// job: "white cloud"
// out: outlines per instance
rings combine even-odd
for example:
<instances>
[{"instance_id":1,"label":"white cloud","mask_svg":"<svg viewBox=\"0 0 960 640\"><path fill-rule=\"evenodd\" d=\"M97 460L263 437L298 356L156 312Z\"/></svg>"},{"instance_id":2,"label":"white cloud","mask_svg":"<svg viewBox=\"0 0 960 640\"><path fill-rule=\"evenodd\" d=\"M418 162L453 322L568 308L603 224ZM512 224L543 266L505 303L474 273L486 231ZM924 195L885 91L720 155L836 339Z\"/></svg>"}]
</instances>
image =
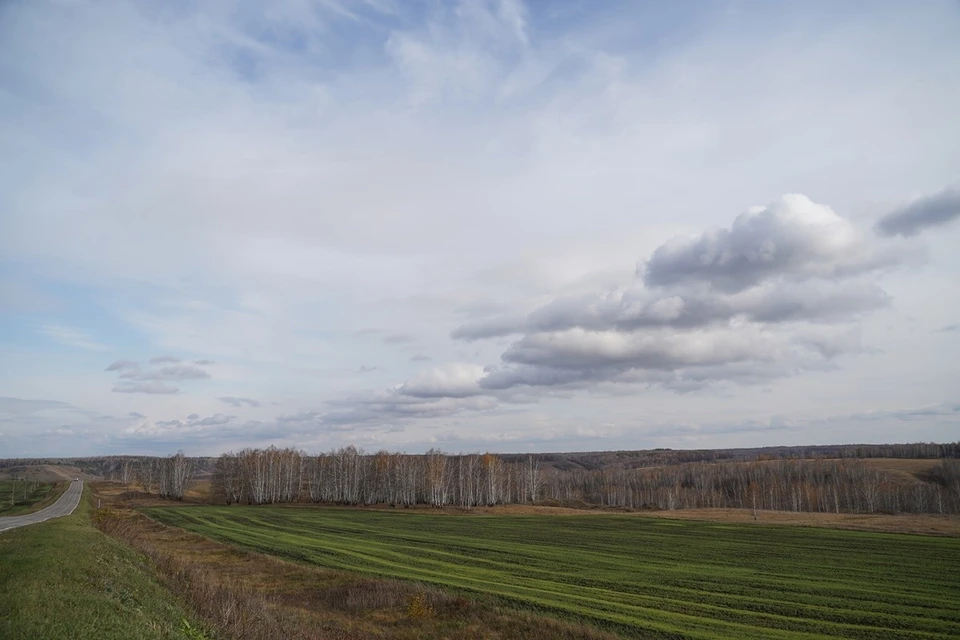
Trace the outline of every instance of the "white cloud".
<instances>
[{"instance_id":1,"label":"white cloud","mask_svg":"<svg viewBox=\"0 0 960 640\"><path fill-rule=\"evenodd\" d=\"M134 383L128 382L119 382L113 386L113 391L119 393L133 393L156 394L175 394L179 392L178 388L157 380L148 382L138 382Z\"/></svg>"},{"instance_id":2,"label":"white cloud","mask_svg":"<svg viewBox=\"0 0 960 640\"><path fill-rule=\"evenodd\" d=\"M503 62L504 52L522 57L529 43L526 31L525 8L521 3L509 0L494 2L462 2L452 11L440 5L429 18L424 28L393 32L386 41L385 49L407 83L410 103L418 106L437 101L473 101L487 94L496 92L513 65Z\"/></svg>"},{"instance_id":3,"label":"white cloud","mask_svg":"<svg viewBox=\"0 0 960 640\"><path fill-rule=\"evenodd\" d=\"M173 365L155 369L142 371L138 369L129 369L121 372L118 376L122 379L142 381L173 380L181 381L188 380L207 379L211 377L209 373L199 367L190 365Z\"/></svg>"},{"instance_id":4,"label":"white cloud","mask_svg":"<svg viewBox=\"0 0 960 640\"><path fill-rule=\"evenodd\" d=\"M828 207L815 203L802 194L789 194L766 206L753 208L737 217L731 227L711 230L694 239L675 239L659 247L645 264L643 278L649 286L668 286L677 284L704 282L724 291L740 291L757 285L771 278L784 278L791 280L816 278L838 278L876 269L896 260L896 255L886 255L870 246L851 224Z\"/></svg>"},{"instance_id":5,"label":"white cloud","mask_svg":"<svg viewBox=\"0 0 960 640\"><path fill-rule=\"evenodd\" d=\"M886 272L903 264L906 247L880 243L829 208L800 195L789 195L737 217L730 228L720 228L689 239L675 239L657 247L639 269L634 284L609 292L560 297L545 304L525 316L503 316L471 321L453 330L453 338L472 340L521 334L501 355L502 365L489 368L477 385L489 392L501 392L518 386L584 388L604 381L650 385L686 392L722 382L756 384L806 371L834 368L836 357L866 352L852 326L871 313L888 307L890 298L878 283Z\"/></svg>"},{"instance_id":6,"label":"white cloud","mask_svg":"<svg viewBox=\"0 0 960 640\"><path fill-rule=\"evenodd\" d=\"M481 393L478 382L484 373L483 367L467 363L454 363L447 365L434 367L421 372L409 379L397 388L398 392L404 395L422 398L437 398L444 397L459 398L477 395Z\"/></svg>"}]
</instances>

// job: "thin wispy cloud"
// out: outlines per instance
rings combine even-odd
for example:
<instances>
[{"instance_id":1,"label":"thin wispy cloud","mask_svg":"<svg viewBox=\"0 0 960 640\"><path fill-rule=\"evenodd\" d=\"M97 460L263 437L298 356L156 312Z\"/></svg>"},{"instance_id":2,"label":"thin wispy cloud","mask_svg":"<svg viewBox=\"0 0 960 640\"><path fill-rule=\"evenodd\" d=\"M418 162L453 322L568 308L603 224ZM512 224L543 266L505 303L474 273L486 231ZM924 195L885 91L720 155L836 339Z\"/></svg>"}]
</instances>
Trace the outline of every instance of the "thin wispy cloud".
<instances>
[{"instance_id":1,"label":"thin wispy cloud","mask_svg":"<svg viewBox=\"0 0 960 640\"><path fill-rule=\"evenodd\" d=\"M58 324L50 323L45 323L38 328L38 332L47 339L65 346L73 348L94 351L108 351L110 347L96 340L89 334L78 329Z\"/></svg>"},{"instance_id":2,"label":"thin wispy cloud","mask_svg":"<svg viewBox=\"0 0 960 640\"><path fill-rule=\"evenodd\" d=\"M140 368L137 362L131 360L121 359L113 362L106 367L105 371L117 371L134 370Z\"/></svg>"},{"instance_id":3,"label":"thin wispy cloud","mask_svg":"<svg viewBox=\"0 0 960 640\"><path fill-rule=\"evenodd\" d=\"M138 362L124 359L115 361L107 366L105 372L116 372L117 380L111 391L118 393L139 393L161 395L181 393L179 383L190 381L207 380L212 377L209 372L196 365L172 364L182 362L179 358L171 356L161 356L149 359L147 368L142 368Z\"/></svg>"},{"instance_id":4,"label":"thin wispy cloud","mask_svg":"<svg viewBox=\"0 0 960 640\"><path fill-rule=\"evenodd\" d=\"M245 406L254 408L262 406L260 402L256 400L248 398L228 396L222 396L217 399L236 408L241 408Z\"/></svg>"},{"instance_id":5,"label":"thin wispy cloud","mask_svg":"<svg viewBox=\"0 0 960 640\"><path fill-rule=\"evenodd\" d=\"M117 393L129 393L160 394L164 395L171 394L175 394L179 392L178 388L160 381L151 381L149 382L120 382L115 385L112 390Z\"/></svg>"}]
</instances>

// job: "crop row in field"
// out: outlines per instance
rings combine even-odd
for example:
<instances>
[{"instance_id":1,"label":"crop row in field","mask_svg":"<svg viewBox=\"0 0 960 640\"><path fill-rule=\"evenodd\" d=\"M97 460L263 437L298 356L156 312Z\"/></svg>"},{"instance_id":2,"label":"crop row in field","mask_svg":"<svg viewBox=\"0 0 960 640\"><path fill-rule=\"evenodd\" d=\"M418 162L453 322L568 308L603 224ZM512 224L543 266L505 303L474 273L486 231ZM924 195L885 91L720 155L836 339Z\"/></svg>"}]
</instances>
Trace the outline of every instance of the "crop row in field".
<instances>
[{"instance_id":1,"label":"crop row in field","mask_svg":"<svg viewBox=\"0 0 960 640\"><path fill-rule=\"evenodd\" d=\"M247 548L321 566L423 582L494 597L532 609L584 620L627 635L650 637L753 637L945 638L960 635L960 575L952 568L960 565L959 539L829 530L673 521L631 516L459 516L418 512L390 512L324 508L242 507L160 507L147 511L155 519Z\"/></svg>"}]
</instances>

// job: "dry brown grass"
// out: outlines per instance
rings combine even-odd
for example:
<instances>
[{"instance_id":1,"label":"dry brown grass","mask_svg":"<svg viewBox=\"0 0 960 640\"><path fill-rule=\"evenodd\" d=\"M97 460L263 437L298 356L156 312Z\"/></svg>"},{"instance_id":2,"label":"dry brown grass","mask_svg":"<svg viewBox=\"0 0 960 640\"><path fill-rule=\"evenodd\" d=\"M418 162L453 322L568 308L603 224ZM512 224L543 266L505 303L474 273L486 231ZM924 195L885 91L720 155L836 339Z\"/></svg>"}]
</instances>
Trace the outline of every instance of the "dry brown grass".
<instances>
[{"instance_id":1,"label":"dry brown grass","mask_svg":"<svg viewBox=\"0 0 960 640\"><path fill-rule=\"evenodd\" d=\"M598 506L570 507L547 505L500 505L491 507L433 509L432 512L458 516L468 515L559 516L608 515L614 514L629 515L633 517L652 517L752 524L769 524L803 526L960 537L960 516L927 514L869 514L768 511L758 510L755 517L750 509L732 509L712 508L665 510L634 510L607 508ZM289 505L293 508L325 508L325 505ZM381 506L353 507L360 509L389 510Z\"/></svg>"},{"instance_id":2,"label":"dry brown grass","mask_svg":"<svg viewBox=\"0 0 960 640\"><path fill-rule=\"evenodd\" d=\"M106 502L116 503L121 502L126 508L135 508L151 506L169 506L172 502L168 499L162 498L156 493L145 493L139 483L130 483L126 485L116 481L97 482L95 486L96 496ZM211 504L208 481L194 481L186 491L182 504Z\"/></svg>"},{"instance_id":3,"label":"dry brown grass","mask_svg":"<svg viewBox=\"0 0 960 640\"><path fill-rule=\"evenodd\" d=\"M162 579L177 592L183 594L197 613L228 637L255 640L288 638L292 640L382 638L412 639L427 638L499 639L503 638L612 640L615 636L589 626L528 613L486 601L477 601L417 584L373 578L297 564L234 548L180 529L164 526L131 509L129 505L156 502L149 498L137 498L117 485L104 484L96 486L103 507L94 516L99 529L125 542L153 560Z\"/></svg>"},{"instance_id":4,"label":"dry brown grass","mask_svg":"<svg viewBox=\"0 0 960 640\"><path fill-rule=\"evenodd\" d=\"M678 519L701 520L750 524L767 524L805 526L886 532L950 536L955 537L960 536L960 516L951 515L915 514L894 515L882 514L815 513L807 512L757 511L756 518L749 509L687 509L683 510L647 512L637 515Z\"/></svg>"},{"instance_id":5,"label":"dry brown grass","mask_svg":"<svg viewBox=\"0 0 960 640\"><path fill-rule=\"evenodd\" d=\"M755 517L750 509L737 509L707 508L695 509L624 511L597 507L586 509L546 506L518 505L506 505L494 507L472 509L471 513L483 514L572 516L577 515L627 513L637 517L652 517L706 521L805 526L901 533L937 535L960 537L960 515L912 514L891 515L887 514L819 513L811 512L757 511Z\"/></svg>"},{"instance_id":6,"label":"dry brown grass","mask_svg":"<svg viewBox=\"0 0 960 640\"><path fill-rule=\"evenodd\" d=\"M620 509L607 509L600 507L586 509L550 506L518 505L504 505L502 506L476 508L469 510L444 510L448 513L459 513L511 515L523 516L529 515L567 516L627 514L637 517L652 517L752 524L768 524L806 526L888 532L951 536L960 537L960 515L911 514L894 515L886 514L818 513L811 512L757 511L755 517L750 509L725 509L717 508L627 511Z\"/></svg>"},{"instance_id":7,"label":"dry brown grass","mask_svg":"<svg viewBox=\"0 0 960 640\"><path fill-rule=\"evenodd\" d=\"M942 459L908 459L877 458L861 460L864 464L873 469L887 472L897 480L912 484L922 481L929 476L931 470L942 463Z\"/></svg>"},{"instance_id":8,"label":"dry brown grass","mask_svg":"<svg viewBox=\"0 0 960 640\"><path fill-rule=\"evenodd\" d=\"M192 482L184 495L185 499L192 501L205 502L209 502L211 498L211 481L208 479L197 479Z\"/></svg>"}]
</instances>

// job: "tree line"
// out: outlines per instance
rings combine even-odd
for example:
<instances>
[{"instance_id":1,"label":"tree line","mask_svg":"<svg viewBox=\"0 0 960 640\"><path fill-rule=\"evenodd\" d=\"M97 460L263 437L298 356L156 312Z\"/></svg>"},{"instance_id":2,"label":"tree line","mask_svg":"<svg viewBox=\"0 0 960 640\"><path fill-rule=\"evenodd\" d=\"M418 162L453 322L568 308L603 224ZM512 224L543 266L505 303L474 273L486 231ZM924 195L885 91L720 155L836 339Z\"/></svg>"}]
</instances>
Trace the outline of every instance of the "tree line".
<instances>
[{"instance_id":1,"label":"tree line","mask_svg":"<svg viewBox=\"0 0 960 640\"><path fill-rule=\"evenodd\" d=\"M181 452L165 458L124 456L0 460L0 468L28 467L34 464L69 464L129 485L135 482L146 492L181 500L196 473L210 474L215 497L219 502L254 504L312 501L320 503L455 506L466 508L482 505L537 503L598 505L631 509L671 509L708 507L837 512L960 513L960 446L960 442L869 445L840 445L689 451L669 449L560 454L446 454L434 449L418 456L381 451L369 454L350 446L314 456L296 449L248 449L214 458L188 458ZM863 463L861 458L940 458L940 462L920 481L907 481Z\"/></svg>"},{"instance_id":2,"label":"tree line","mask_svg":"<svg viewBox=\"0 0 960 640\"><path fill-rule=\"evenodd\" d=\"M654 467L695 462L725 462L790 459L881 458L937 459L948 458L960 458L960 442L947 443L914 443L783 446L748 448L681 450L662 448L647 450L606 451L569 453L541 453L536 456L544 466L567 470L577 469L626 468ZM72 465L89 474L119 480L140 464L143 456L110 455L106 456L78 457L12 458L0 459L0 469L11 469L40 465ZM216 457L191 457L197 472L211 472L216 462ZM497 454L506 464L526 461L527 454Z\"/></svg>"},{"instance_id":3,"label":"tree line","mask_svg":"<svg viewBox=\"0 0 960 640\"><path fill-rule=\"evenodd\" d=\"M213 468L212 489L216 500L227 503L262 504L305 501L349 505L389 504L397 507L418 505L470 507L485 505L537 503L598 505L631 509L734 508L819 512L960 513L960 459L943 459L924 480L904 481L886 471L875 469L857 458L756 460L751 462L684 463L653 468L560 470L543 464L539 455L501 457L494 454L446 454L434 449L418 456L381 451L370 455L352 446L313 456L292 448L278 449L273 447L222 454Z\"/></svg>"},{"instance_id":4,"label":"tree line","mask_svg":"<svg viewBox=\"0 0 960 640\"><path fill-rule=\"evenodd\" d=\"M857 459L811 460L781 460L768 461L713 463L693 463L652 469L577 471L554 475L546 486L549 498L558 501L579 501L611 507L673 509L696 508L741 508L759 510L852 513L960 513L960 459L943 459L932 471L926 480L905 481L884 470L876 469Z\"/></svg>"},{"instance_id":5,"label":"tree line","mask_svg":"<svg viewBox=\"0 0 960 640\"><path fill-rule=\"evenodd\" d=\"M313 457L293 448L246 449L237 453L225 453L217 460L212 477L213 495L227 503L263 504L302 501L354 505L368 504L454 506L469 508L473 506L537 502L541 495L545 473L538 458L532 455L523 462L507 464L498 456L490 453L449 455L433 449L422 455L399 454L382 451L369 455L351 446Z\"/></svg>"},{"instance_id":6,"label":"tree line","mask_svg":"<svg viewBox=\"0 0 960 640\"><path fill-rule=\"evenodd\" d=\"M137 479L144 492L149 494L156 490L161 497L182 500L194 477L196 465L194 460L185 456L181 450L169 457L152 457L140 458L135 470L133 459L123 460L119 468L119 479L127 485L131 482L135 471Z\"/></svg>"}]
</instances>

